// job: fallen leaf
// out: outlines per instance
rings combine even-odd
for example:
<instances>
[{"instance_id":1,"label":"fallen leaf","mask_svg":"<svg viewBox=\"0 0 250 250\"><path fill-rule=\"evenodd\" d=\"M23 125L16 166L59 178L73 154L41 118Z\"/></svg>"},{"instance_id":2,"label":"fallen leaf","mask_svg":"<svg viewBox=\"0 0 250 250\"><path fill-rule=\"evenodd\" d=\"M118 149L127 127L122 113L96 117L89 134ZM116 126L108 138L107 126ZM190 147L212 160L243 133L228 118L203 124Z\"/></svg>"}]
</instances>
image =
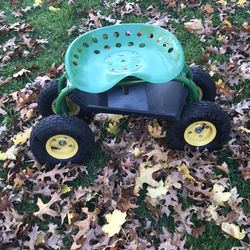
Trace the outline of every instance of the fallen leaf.
<instances>
[{"instance_id":1,"label":"fallen leaf","mask_svg":"<svg viewBox=\"0 0 250 250\"><path fill-rule=\"evenodd\" d=\"M191 19L191 20L185 23L184 24L185 30L189 32L194 33L200 34L204 32L204 27L201 20L199 19Z\"/></svg>"},{"instance_id":2,"label":"fallen leaf","mask_svg":"<svg viewBox=\"0 0 250 250\"><path fill-rule=\"evenodd\" d=\"M50 6L49 8L49 12L50 11L54 13L56 13L60 11L60 8L57 8L53 6Z\"/></svg>"},{"instance_id":3,"label":"fallen leaf","mask_svg":"<svg viewBox=\"0 0 250 250\"><path fill-rule=\"evenodd\" d=\"M157 123L152 125L149 124L148 126L148 130L152 137L155 138L165 138L166 136L166 130L161 126Z\"/></svg>"},{"instance_id":4,"label":"fallen leaf","mask_svg":"<svg viewBox=\"0 0 250 250\"><path fill-rule=\"evenodd\" d=\"M60 193L63 194L70 192L72 189L72 187L67 186L69 185L63 184L61 188L60 189Z\"/></svg>"},{"instance_id":5,"label":"fallen leaf","mask_svg":"<svg viewBox=\"0 0 250 250\"><path fill-rule=\"evenodd\" d=\"M168 190L168 186L161 180L158 185L157 187L147 187L147 196L148 196L152 199L149 201L153 204L152 205L156 206L158 204L158 200L157 198L163 195L167 195L166 194Z\"/></svg>"},{"instance_id":6,"label":"fallen leaf","mask_svg":"<svg viewBox=\"0 0 250 250\"><path fill-rule=\"evenodd\" d=\"M234 224L235 223L232 223L222 222L221 227L222 231L231 236L237 239L242 240L246 235L246 233L244 229L241 230L239 226Z\"/></svg>"},{"instance_id":7,"label":"fallen leaf","mask_svg":"<svg viewBox=\"0 0 250 250\"><path fill-rule=\"evenodd\" d=\"M17 149L15 145L14 145L5 152L0 151L0 160L4 161L5 160L7 159L12 160L16 160L16 156L18 152L18 147Z\"/></svg>"},{"instance_id":8,"label":"fallen leaf","mask_svg":"<svg viewBox=\"0 0 250 250\"><path fill-rule=\"evenodd\" d=\"M145 164L141 164L139 167L139 171L140 175L137 177L136 178L135 182L136 182L134 190L134 194L138 196L139 194L140 189L142 188L143 184L144 183L148 184L153 187L157 187L159 184L160 183L155 180L154 181L152 174L157 171L163 168L162 167L160 164L153 166L149 166L149 164L147 163Z\"/></svg>"},{"instance_id":9,"label":"fallen leaf","mask_svg":"<svg viewBox=\"0 0 250 250\"><path fill-rule=\"evenodd\" d=\"M16 146L17 145L19 144L23 145L27 142L30 137L31 131L31 129L27 129L24 133L18 133L17 136L16 134L12 140Z\"/></svg>"},{"instance_id":10,"label":"fallen leaf","mask_svg":"<svg viewBox=\"0 0 250 250\"><path fill-rule=\"evenodd\" d=\"M41 5L42 4L42 0L34 0L35 4Z\"/></svg>"},{"instance_id":11,"label":"fallen leaf","mask_svg":"<svg viewBox=\"0 0 250 250\"><path fill-rule=\"evenodd\" d=\"M224 19L222 23L225 28L231 29L233 25L232 26L231 22L225 19L225 21Z\"/></svg>"},{"instance_id":12,"label":"fallen leaf","mask_svg":"<svg viewBox=\"0 0 250 250\"><path fill-rule=\"evenodd\" d=\"M182 163L181 166L178 167L178 171L179 171L184 174L184 177L190 180L196 181L196 180L192 175L191 177L190 172L186 164L184 163Z\"/></svg>"},{"instance_id":13,"label":"fallen leaf","mask_svg":"<svg viewBox=\"0 0 250 250\"><path fill-rule=\"evenodd\" d=\"M40 219L44 221L44 219L43 217L45 214L53 217L57 216L58 214L59 213L54 210L50 209L50 206L57 201L59 201L61 199L59 194L58 194L55 192L52 196L51 200L47 203L43 203L43 202L39 197L36 205L38 206L39 210L38 212L34 212L34 216L36 216Z\"/></svg>"},{"instance_id":14,"label":"fallen leaf","mask_svg":"<svg viewBox=\"0 0 250 250\"><path fill-rule=\"evenodd\" d=\"M209 4L204 5L202 7L202 11L208 14L212 14L214 11L213 7Z\"/></svg>"},{"instance_id":15,"label":"fallen leaf","mask_svg":"<svg viewBox=\"0 0 250 250\"><path fill-rule=\"evenodd\" d=\"M118 123L116 122L112 122L114 123L110 122L108 125L108 127L106 129L110 134L115 135L118 133L119 129Z\"/></svg>"},{"instance_id":16,"label":"fallen leaf","mask_svg":"<svg viewBox=\"0 0 250 250\"><path fill-rule=\"evenodd\" d=\"M212 198L215 203L216 204L220 206L224 206L225 205L224 203L229 201L230 195L231 197L231 192L224 192L225 188L221 185L217 184L214 184L212 192Z\"/></svg>"},{"instance_id":17,"label":"fallen leaf","mask_svg":"<svg viewBox=\"0 0 250 250\"><path fill-rule=\"evenodd\" d=\"M238 0L237 4L239 5L237 6L243 7L247 4L247 0Z\"/></svg>"},{"instance_id":18,"label":"fallen leaf","mask_svg":"<svg viewBox=\"0 0 250 250\"><path fill-rule=\"evenodd\" d=\"M246 31L250 31L250 21L247 21L243 23L242 26Z\"/></svg>"},{"instance_id":19,"label":"fallen leaf","mask_svg":"<svg viewBox=\"0 0 250 250\"><path fill-rule=\"evenodd\" d=\"M109 224L105 224L102 228L103 231L109 235L110 238L116 234L118 234L121 229L121 227L126 221L126 212L121 212L120 210L116 209L111 214L107 214L105 217L108 223Z\"/></svg>"},{"instance_id":20,"label":"fallen leaf","mask_svg":"<svg viewBox=\"0 0 250 250\"><path fill-rule=\"evenodd\" d=\"M31 71L29 70L23 69L13 75L14 78L23 77L21 76L28 74L26 73L31 73Z\"/></svg>"}]
</instances>

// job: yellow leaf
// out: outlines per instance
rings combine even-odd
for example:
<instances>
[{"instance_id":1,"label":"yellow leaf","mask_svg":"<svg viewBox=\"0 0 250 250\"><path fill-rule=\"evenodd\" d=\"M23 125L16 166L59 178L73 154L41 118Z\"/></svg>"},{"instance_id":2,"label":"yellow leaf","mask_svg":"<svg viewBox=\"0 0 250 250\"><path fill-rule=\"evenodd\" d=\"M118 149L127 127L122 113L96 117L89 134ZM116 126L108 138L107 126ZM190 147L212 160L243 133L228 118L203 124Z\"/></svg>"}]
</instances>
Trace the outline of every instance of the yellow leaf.
<instances>
[{"instance_id":1,"label":"yellow leaf","mask_svg":"<svg viewBox=\"0 0 250 250\"><path fill-rule=\"evenodd\" d=\"M229 201L230 195L231 197L231 192L224 192L225 188L221 185L217 184L214 184L212 192L213 192L212 194L212 198L215 203L220 206L224 206L224 203L228 201Z\"/></svg>"},{"instance_id":2,"label":"yellow leaf","mask_svg":"<svg viewBox=\"0 0 250 250\"><path fill-rule=\"evenodd\" d=\"M137 147L136 146L132 152L135 157L139 157L141 153L139 148Z\"/></svg>"},{"instance_id":3,"label":"yellow leaf","mask_svg":"<svg viewBox=\"0 0 250 250\"><path fill-rule=\"evenodd\" d=\"M216 1L218 2L218 3L224 6L228 5L227 4L227 1L223 0Z\"/></svg>"},{"instance_id":4,"label":"yellow leaf","mask_svg":"<svg viewBox=\"0 0 250 250\"><path fill-rule=\"evenodd\" d=\"M1 161L5 161L7 158L6 153L1 151L0 152L0 159Z\"/></svg>"},{"instance_id":5,"label":"yellow leaf","mask_svg":"<svg viewBox=\"0 0 250 250\"><path fill-rule=\"evenodd\" d=\"M13 141L15 145L20 144L22 145L26 143L30 137L31 131L31 129L27 129L24 133L18 133L17 136L16 134L12 140Z\"/></svg>"},{"instance_id":6,"label":"yellow leaf","mask_svg":"<svg viewBox=\"0 0 250 250\"><path fill-rule=\"evenodd\" d=\"M182 165L178 167L178 171L183 173L185 177L186 178L190 180L196 181L196 180L192 175L191 177L190 172L186 164L184 163L182 163Z\"/></svg>"},{"instance_id":7,"label":"yellow leaf","mask_svg":"<svg viewBox=\"0 0 250 250\"><path fill-rule=\"evenodd\" d=\"M110 134L115 135L117 134L119 130L118 123L117 122L111 123L111 121L108 125L107 129L106 129Z\"/></svg>"},{"instance_id":8,"label":"yellow leaf","mask_svg":"<svg viewBox=\"0 0 250 250\"><path fill-rule=\"evenodd\" d=\"M5 161L7 159L11 160L15 160L16 158L17 152L18 154L18 150L15 145L14 145L5 152L0 151L0 161Z\"/></svg>"},{"instance_id":9,"label":"yellow leaf","mask_svg":"<svg viewBox=\"0 0 250 250\"><path fill-rule=\"evenodd\" d=\"M216 39L221 42L224 42L224 44L227 40L227 36L219 34Z\"/></svg>"},{"instance_id":10,"label":"yellow leaf","mask_svg":"<svg viewBox=\"0 0 250 250\"><path fill-rule=\"evenodd\" d=\"M235 238L241 240L245 237L246 233L244 229L241 230L238 226L232 223L222 222L221 227L222 231Z\"/></svg>"},{"instance_id":11,"label":"yellow leaf","mask_svg":"<svg viewBox=\"0 0 250 250\"><path fill-rule=\"evenodd\" d=\"M164 127L160 126L157 122L156 124L150 125L148 125L148 130L152 137L157 138L165 138L166 136L166 131L162 128Z\"/></svg>"},{"instance_id":12,"label":"yellow leaf","mask_svg":"<svg viewBox=\"0 0 250 250\"><path fill-rule=\"evenodd\" d=\"M67 214L68 224L70 225L72 222L73 217L74 218L75 213L71 212L68 212Z\"/></svg>"},{"instance_id":13,"label":"yellow leaf","mask_svg":"<svg viewBox=\"0 0 250 250\"><path fill-rule=\"evenodd\" d=\"M250 133L250 129L248 129L242 126L240 126L239 129L243 131L243 132Z\"/></svg>"},{"instance_id":14,"label":"yellow leaf","mask_svg":"<svg viewBox=\"0 0 250 250\"><path fill-rule=\"evenodd\" d=\"M105 216L108 223L109 224L105 224L102 228L103 231L109 235L109 237L111 237L116 234L121 230L121 226L126 222L126 212L122 212L119 210L115 209L112 214L108 214Z\"/></svg>"},{"instance_id":15,"label":"yellow leaf","mask_svg":"<svg viewBox=\"0 0 250 250\"><path fill-rule=\"evenodd\" d=\"M158 187L148 187L147 189L148 193L147 191L147 196L148 196L151 198L151 202L153 205L157 205L158 202L157 198L161 196L161 195L165 195L166 194L168 190L168 186L161 180Z\"/></svg>"},{"instance_id":16,"label":"yellow leaf","mask_svg":"<svg viewBox=\"0 0 250 250\"><path fill-rule=\"evenodd\" d=\"M42 0L34 0L35 4L41 5L42 4Z\"/></svg>"},{"instance_id":17,"label":"yellow leaf","mask_svg":"<svg viewBox=\"0 0 250 250\"><path fill-rule=\"evenodd\" d=\"M54 13L57 13L60 9L61 8L57 8L53 6L50 6L49 8L49 12L50 11Z\"/></svg>"},{"instance_id":18,"label":"yellow leaf","mask_svg":"<svg viewBox=\"0 0 250 250\"><path fill-rule=\"evenodd\" d=\"M72 189L72 187L67 186L69 185L63 184L60 190L60 193L63 194L64 194L71 191Z\"/></svg>"},{"instance_id":19,"label":"yellow leaf","mask_svg":"<svg viewBox=\"0 0 250 250\"><path fill-rule=\"evenodd\" d=\"M244 7L246 5L247 1L248 0L238 0L238 3L237 3L240 7Z\"/></svg>"},{"instance_id":20,"label":"yellow leaf","mask_svg":"<svg viewBox=\"0 0 250 250\"><path fill-rule=\"evenodd\" d=\"M231 22L225 19L225 21L224 19L222 23L225 28L230 28L228 29L232 28L232 26Z\"/></svg>"},{"instance_id":21,"label":"yellow leaf","mask_svg":"<svg viewBox=\"0 0 250 250\"><path fill-rule=\"evenodd\" d=\"M215 64L211 64L209 72L209 73L212 77L216 72L217 70L217 66Z\"/></svg>"},{"instance_id":22,"label":"yellow leaf","mask_svg":"<svg viewBox=\"0 0 250 250\"><path fill-rule=\"evenodd\" d=\"M122 115L112 114L108 114L107 116L110 121L113 122L117 122L117 123L122 119L125 117Z\"/></svg>"},{"instance_id":23,"label":"yellow leaf","mask_svg":"<svg viewBox=\"0 0 250 250\"><path fill-rule=\"evenodd\" d=\"M37 246L43 243L44 243L45 235L45 233L41 232L40 231L37 237L35 242L35 246Z\"/></svg>"}]
</instances>

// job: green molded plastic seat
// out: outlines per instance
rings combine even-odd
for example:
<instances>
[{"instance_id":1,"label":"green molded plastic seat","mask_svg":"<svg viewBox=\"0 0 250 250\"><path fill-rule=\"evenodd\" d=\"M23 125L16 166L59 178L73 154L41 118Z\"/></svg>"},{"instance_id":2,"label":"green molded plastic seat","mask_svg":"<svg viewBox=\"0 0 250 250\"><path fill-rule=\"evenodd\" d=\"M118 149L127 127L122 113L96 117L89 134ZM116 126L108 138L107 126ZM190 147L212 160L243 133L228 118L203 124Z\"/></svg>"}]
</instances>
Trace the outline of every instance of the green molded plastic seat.
<instances>
[{"instance_id":1,"label":"green molded plastic seat","mask_svg":"<svg viewBox=\"0 0 250 250\"><path fill-rule=\"evenodd\" d=\"M67 78L75 88L91 93L98 93L106 91L114 86L123 79L129 76L134 76L147 82L156 83L165 83L177 77L183 70L185 61L184 54L181 46L176 37L171 33L160 27L147 24L120 24L97 29L86 33L75 39L70 45L65 56L65 63Z\"/></svg>"}]
</instances>

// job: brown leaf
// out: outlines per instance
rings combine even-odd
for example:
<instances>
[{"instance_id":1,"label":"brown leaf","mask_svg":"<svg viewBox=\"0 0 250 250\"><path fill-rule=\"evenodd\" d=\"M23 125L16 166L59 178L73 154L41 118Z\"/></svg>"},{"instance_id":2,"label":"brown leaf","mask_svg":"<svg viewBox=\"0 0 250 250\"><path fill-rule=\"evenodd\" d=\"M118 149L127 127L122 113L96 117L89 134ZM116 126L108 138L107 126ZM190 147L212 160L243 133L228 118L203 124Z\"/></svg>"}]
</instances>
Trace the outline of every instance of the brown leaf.
<instances>
[{"instance_id":1,"label":"brown leaf","mask_svg":"<svg viewBox=\"0 0 250 250\"><path fill-rule=\"evenodd\" d=\"M1 197L0 200L0 212L2 212L6 210L8 210L6 209L10 206L10 202L7 196L3 196L5 197Z\"/></svg>"},{"instance_id":2,"label":"brown leaf","mask_svg":"<svg viewBox=\"0 0 250 250\"><path fill-rule=\"evenodd\" d=\"M28 247L31 250L35 250L36 241L38 237L39 233L37 223L36 225L32 227L32 230L29 234L28 232L28 236L30 239L29 241L25 241L24 244L24 246Z\"/></svg>"},{"instance_id":3,"label":"brown leaf","mask_svg":"<svg viewBox=\"0 0 250 250\"><path fill-rule=\"evenodd\" d=\"M29 70L23 69L13 75L14 78L22 77L22 76L27 74L32 72Z\"/></svg>"},{"instance_id":4,"label":"brown leaf","mask_svg":"<svg viewBox=\"0 0 250 250\"><path fill-rule=\"evenodd\" d=\"M212 14L214 11L213 7L209 4L205 4L207 5L203 5L202 8L201 8L204 13L208 14Z\"/></svg>"},{"instance_id":5,"label":"brown leaf","mask_svg":"<svg viewBox=\"0 0 250 250\"><path fill-rule=\"evenodd\" d=\"M192 19L188 22L184 23L184 26L185 30L191 33L195 33L200 34L204 32L204 27L201 20L199 19Z\"/></svg>"},{"instance_id":6,"label":"brown leaf","mask_svg":"<svg viewBox=\"0 0 250 250\"><path fill-rule=\"evenodd\" d=\"M39 218L39 219L44 220L43 216L46 214L47 215L54 217L58 215L58 214L59 213L54 210L50 209L50 206L57 201L61 200L60 196L59 194L55 192L52 196L51 200L47 203L43 203L43 201L39 198L38 197L37 206L39 207L39 211L37 212L32 213Z\"/></svg>"},{"instance_id":7,"label":"brown leaf","mask_svg":"<svg viewBox=\"0 0 250 250\"><path fill-rule=\"evenodd\" d=\"M205 232L206 227L204 226L203 226L196 228L192 228L192 235L196 238L197 238Z\"/></svg>"},{"instance_id":8,"label":"brown leaf","mask_svg":"<svg viewBox=\"0 0 250 250\"><path fill-rule=\"evenodd\" d=\"M23 42L30 50L32 47L32 46L30 42L30 38L29 40L25 35L22 36Z\"/></svg>"}]
</instances>

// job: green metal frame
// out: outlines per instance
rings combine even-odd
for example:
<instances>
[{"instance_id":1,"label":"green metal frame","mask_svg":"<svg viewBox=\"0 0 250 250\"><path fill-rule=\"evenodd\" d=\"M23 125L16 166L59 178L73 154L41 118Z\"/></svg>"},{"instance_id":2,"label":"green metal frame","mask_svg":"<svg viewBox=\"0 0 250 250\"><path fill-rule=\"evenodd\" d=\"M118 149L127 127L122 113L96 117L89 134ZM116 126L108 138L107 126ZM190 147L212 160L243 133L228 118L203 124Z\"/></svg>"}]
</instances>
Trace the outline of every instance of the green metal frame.
<instances>
[{"instance_id":1,"label":"green metal frame","mask_svg":"<svg viewBox=\"0 0 250 250\"><path fill-rule=\"evenodd\" d=\"M68 113L68 109L66 103L66 97L69 95L76 89L71 83L67 83L67 76L66 71L61 77L58 84L58 96L56 100L56 113L59 114L66 114ZM199 101L199 93L198 89L196 85L192 79L192 72L188 65L186 64L185 64L182 72L175 78L173 80L177 81L185 85L187 88L189 92L188 98L188 102L194 102ZM141 80L131 80L125 79L121 81L115 86L122 86L135 85L141 83L145 83L145 81ZM66 88L65 86L64 88L65 84L66 82Z\"/></svg>"}]
</instances>

